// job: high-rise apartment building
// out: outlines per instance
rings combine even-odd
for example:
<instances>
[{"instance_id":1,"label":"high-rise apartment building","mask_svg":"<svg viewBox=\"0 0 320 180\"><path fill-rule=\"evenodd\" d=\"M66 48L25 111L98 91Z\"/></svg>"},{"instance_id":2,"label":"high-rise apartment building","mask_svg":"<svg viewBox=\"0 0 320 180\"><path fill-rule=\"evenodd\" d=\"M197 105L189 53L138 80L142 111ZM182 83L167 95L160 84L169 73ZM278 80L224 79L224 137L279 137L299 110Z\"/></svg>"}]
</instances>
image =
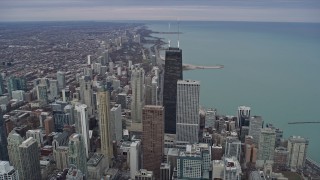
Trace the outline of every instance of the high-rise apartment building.
<instances>
[{"instance_id":1,"label":"high-rise apartment building","mask_svg":"<svg viewBox=\"0 0 320 180\"><path fill-rule=\"evenodd\" d=\"M47 137L50 133L54 132L54 121L52 117L48 117L44 120L44 123L45 133Z\"/></svg>"},{"instance_id":2,"label":"high-rise apartment building","mask_svg":"<svg viewBox=\"0 0 320 180\"><path fill-rule=\"evenodd\" d=\"M43 133L41 129L36 129L34 130L28 130L26 133L26 138L28 138L32 137L37 141L38 147L42 147L40 146L42 145L44 140L43 139Z\"/></svg>"},{"instance_id":3,"label":"high-rise apartment building","mask_svg":"<svg viewBox=\"0 0 320 180\"><path fill-rule=\"evenodd\" d=\"M250 125L245 122L249 122L245 120L248 120L250 118L250 114L251 108L249 107L243 106L239 106L238 109L238 114L237 112L238 116L237 115L238 119L238 124L237 122L238 128L241 128L243 126L248 126Z\"/></svg>"},{"instance_id":4,"label":"high-rise apartment building","mask_svg":"<svg viewBox=\"0 0 320 180\"><path fill-rule=\"evenodd\" d=\"M59 90L58 81L56 80L51 79L50 81L49 79L49 87L50 95L50 99L53 100L57 98L58 98L59 94Z\"/></svg>"},{"instance_id":5,"label":"high-rise apartment building","mask_svg":"<svg viewBox=\"0 0 320 180\"><path fill-rule=\"evenodd\" d=\"M200 121L199 110L199 101L200 85L200 81L186 80L179 80L177 83L177 110L176 115L177 125L176 131L177 137L177 141L181 142L192 143L199 143L199 125Z\"/></svg>"},{"instance_id":6,"label":"high-rise apartment building","mask_svg":"<svg viewBox=\"0 0 320 180\"><path fill-rule=\"evenodd\" d=\"M83 104L76 104L75 106L76 122L76 129L77 133L81 134L83 137L82 141L83 141L85 149L87 159L89 156L90 145L89 134L89 122L87 109L87 105Z\"/></svg>"},{"instance_id":7,"label":"high-rise apartment building","mask_svg":"<svg viewBox=\"0 0 320 180\"><path fill-rule=\"evenodd\" d=\"M291 169L298 170L296 169L301 169L304 167L306 158L307 150L309 142L308 140L302 137L298 136L291 136L288 140L288 144L287 148L289 152L288 161L288 165Z\"/></svg>"},{"instance_id":8,"label":"high-rise apartment building","mask_svg":"<svg viewBox=\"0 0 320 180\"><path fill-rule=\"evenodd\" d=\"M151 86L151 104L154 105L159 105L158 100L158 76L154 76L152 79Z\"/></svg>"},{"instance_id":9,"label":"high-rise apartment building","mask_svg":"<svg viewBox=\"0 0 320 180\"><path fill-rule=\"evenodd\" d=\"M237 158L238 161L240 161L241 155L241 141L236 137L228 137L226 138L225 149L225 157L232 157L232 156Z\"/></svg>"},{"instance_id":10,"label":"high-rise apartment building","mask_svg":"<svg viewBox=\"0 0 320 180\"><path fill-rule=\"evenodd\" d=\"M4 121L3 116L1 110L0 111L0 160L4 161L8 161L9 159L7 145L6 130Z\"/></svg>"},{"instance_id":11,"label":"high-rise apartment building","mask_svg":"<svg viewBox=\"0 0 320 180\"><path fill-rule=\"evenodd\" d=\"M68 157L69 165L73 165L77 167L81 172L87 176L87 159L85 147L85 141L86 141L81 134L72 134L69 139L69 150Z\"/></svg>"},{"instance_id":12,"label":"high-rise apartment building","mask_svg":"<svg viewBox=\"0 0 320 180\"><path fill-rule=\"evenodd\" d=\"M257 148L258 146L260 133L263 126L263 121L261 116L254 116L250 118L249 132L249 136L252 136L253 138L253 142Z\"/></svg>"},{"instance_id":13,"label":"high-rise apartment building","mask_svg":"<svg viewBox=\"0 0 320 180\"><path fill-rule=\"evenodd\" d=\"M59 146L53 151L54 157L54 159L56 164L56 168L60 170L62 170L66 168L68 168L69 164L69 157L68 159L69 153L69 147L67 146Z\"/></svg>"},{"instance_id":14,"label":"high-rise apartment building","mask_svg":"<svg viewBox=\"0 0 320 180\"><path fill-rule=\"evenodd\" d=\"M164 142L164 109L162 106L146 105L143 109L143 115L142 122L143 128L142 137L143 159L143 168L148 170L153 171L156 178L160 178L160 166L162 162L163 158Z\"/></svg>"},{"instance_id":15,"label":"high-rise apartment building","mask_svg":"<svg viewBox=\"0 0 320 180\"><path fill-rule=\"evenodd\" d=\"M56 75L57 75L58 86L59 90L60 91L65 88L66 84L65 76L65 72L59 71L58 71Z\"/></svg>"},{"instance_id":16,"label":"high-rise apartment building","mask_svg":"<svg viewBox=\"0 0 320 180\"><path fill-rule=\"evenodd\" d=\"M93 94L91 78L88 76L83 76L79 79L80 89L80 93L81 103L87 105L87 111L89 118L92 114L93 116Z\"/></svg>"},{"instance_id":17,"label":"high-rise apartment building","mask_svg":"<svg viewBox=\"0 0 320 180\"><path fill-rule=\"evenodd\" d=\"M18 77L12 76L8 78L7 83L7 87L9 95L9 97L12 97L12 91L18 90L22 90L26 91L27 89L27 84L25 78L21 77Z\"/></svg>"},{"instance_id":18,"label":"high-rise apartment building","mask_svg":"<svg viewBox=\"0 0 320 180\"><path fill-rule=\"evenodd\" d=\"M37 87L37 97L41 104L42 105L46 105L48 102L47 87L47 86L43 84L39 84Z\"/></svg>"},{"instance_id":19,"label":"high-rise apartment building","mask_svg":"<svg viewBox=\"0 0 320 180\"><path fill-rule=\"evenodd\" d=\"M98 92L98 111L99 123L101 142L101 152L107 159L109 164L110 163L113 156L112 139L111 127L110 116L110 101L109 92L104 89Z\"/></svg>"},{"instance_id":20,"label":"high-rise apartment building","mask_svg":"<svg viewBox=\"0 0 320 180\"><path fill-rule=\"evenodd\" d=\"M165 109L165 133L172 134L176 134L176 117L177 95L177 81L183 79L182 58L182 50L178 48L170 48L166 50L165 59L164 84L163 82L163 100L162 102Z\"/></svg>"},{"instance_id":21,"label":"high-rise apartment building","mask_svg":"<svg viewBox=\"0 0 320 180\"><path fill-rule=\"evenodd\" d=\"M129 162L130 168L130 176L133 180L134 179L136 174L139 170L141 167L141 142L139 141L135 141L130 144L130 148L129 152L130 156L130 164Z\"/></svg>"},{"instance_id":22,"label":"high-rise apartment building","mask_svg":"<svg viewBox=\"0 0 320 180\"><path fill-rule=\"evenodd\" d=\"M143 68L139 67L137 67L132 70L131 80L132 94L131 109L131 113L132 121L136 123L141 123L142 119L142 108L144 104L144 72Z\"/></svg>"},{"instance_id":23,"label":"high-rise apartment building","mask_svg":"<svg viewBox=\"0 0 320 180\"><path fill-rule=\"evenodd\" d=\"M275 149L274 156L274 164L273 164L276 169L286 169L288 161L289 150L288 152L287 148L282 147L278 147Z\"/></svg>"},{"instance_id":24,"label":"high-rise apartment building","mask_svg":"<svg viewBox=\"0 0 320 180\"><path fill-rule=\"evenodd\" d=\"M8 150L9 158L11 165L13 165L17 170L21 169L21 165L20 160L21 160L19 156L19 147L20 145L23 141L22 137L14 130L13 130L9 133L8 138ZM21 172L22 171L18 171L20 177L22 175Z\"/></svg>"},{"instance_id":25,"label":"high-rise apartment building","mask_svg":"<svg viewBox=\"0 0 320 180\"><path fill-rule=\"evenodd\" d=\"M206 111L205 122L205 128L211 128L215 129L216 115L217 112L216 109L210 108Z\"/></svg>"},{"instance_id":26,"label":"high-rise apartment building","mask_svg":"<svg viewBox=\"0 0 320 180\"><path fill-rule=\"evenodd\" d=\"M262 128L261 131L259 139L258 154L258 160L262 160L264 161L269 160L273 160L274 158L275 141L276 135L274 130L270 128Z\"/></svg>"},{"instance_id":27,"label":"high-rise apartment building","mask_svg":"<svg viewBox=\"0 0 320 180\"><path fill-rule=\"evenodd\" d=\"M151 75L147 75L145 78L145 105L152 105L152 79Z\"/></svg>"},{"instance_id":28,"label":"high-rise apartment building","mask_svg":"<svg viewBox=\"0 0 320 180\"><path fill-rule=\"evenodd\" d=\"M115 104L114 107L111 108L110 113L110 118L112 133L112 140L117 141L115 142L120 142L122 139L122 118L121 105L119 104Z\"/></svg>"},{"instance_id":29,"label":"high-rise apartment building","mask_svg":"<svg viewBox=\"0 0 320 180\"><path fill-rule=\"evenodd\" d=\"M19 164L17 169L19 174L19 179L22 180L31 180L29 179L37 180L41 180L41 178L39 152L37 141L33 138L31 137L24 141L23 141L19 147L19 157L20 159Z\"/></svg>"}]
</instances>

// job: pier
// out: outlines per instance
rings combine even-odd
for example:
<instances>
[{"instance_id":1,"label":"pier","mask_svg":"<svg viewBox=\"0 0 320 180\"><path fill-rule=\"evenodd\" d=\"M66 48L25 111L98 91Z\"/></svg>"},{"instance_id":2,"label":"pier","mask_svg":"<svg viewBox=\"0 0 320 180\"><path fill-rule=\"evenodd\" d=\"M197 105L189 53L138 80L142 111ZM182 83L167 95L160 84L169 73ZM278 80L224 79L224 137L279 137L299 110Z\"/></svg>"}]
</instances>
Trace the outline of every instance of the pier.
<instances>
[{"instance_id":1,"label":"pier","mask_svg":"<svg viewBox=\"0 0 320 180\"><path fill-rule=\"evenodd\" d=\"M320 123L320 121L305 121L303 122L288 122L288 124L303 124L316 123Z\"/></svg>"}]
</instances>

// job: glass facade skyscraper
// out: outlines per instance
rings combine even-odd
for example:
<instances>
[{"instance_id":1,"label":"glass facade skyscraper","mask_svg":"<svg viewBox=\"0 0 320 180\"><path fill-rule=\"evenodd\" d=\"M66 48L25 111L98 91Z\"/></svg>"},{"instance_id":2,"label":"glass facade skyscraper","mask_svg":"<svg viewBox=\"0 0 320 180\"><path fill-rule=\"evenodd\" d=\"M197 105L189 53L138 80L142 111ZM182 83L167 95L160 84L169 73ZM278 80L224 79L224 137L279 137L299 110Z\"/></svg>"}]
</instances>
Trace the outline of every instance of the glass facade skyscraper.
<instances>
[{"instance_id":1,"label":"glass facade skyscraper","mask_svg":"<svg viewBox=\"0 0 320 180\"><path fill-rule=\"evenodd\" d=\"M163 105L165 109L165 133L174 134L176 133L176 120L177 88L177 81L183 79L182 58L182 50L178 48L171 48L170 46L170 48L166 50L165 59L164 85L163 90Z\"/></svg>"}]
</instances>

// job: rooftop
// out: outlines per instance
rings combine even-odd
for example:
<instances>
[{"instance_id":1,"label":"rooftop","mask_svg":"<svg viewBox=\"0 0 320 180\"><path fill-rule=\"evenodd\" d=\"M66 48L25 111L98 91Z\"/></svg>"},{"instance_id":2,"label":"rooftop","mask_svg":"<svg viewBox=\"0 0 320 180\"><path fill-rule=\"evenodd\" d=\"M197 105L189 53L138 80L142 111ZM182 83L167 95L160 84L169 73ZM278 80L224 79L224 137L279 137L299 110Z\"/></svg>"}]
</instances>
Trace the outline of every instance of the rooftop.
<instances>
[{"instance_id":1,"label":"rooftop","mask_svg":"<svg viewBox=\"0 0 320 180\"><path fill-rule=\"evenodd\" d=\"M88 166L97 166L101 160L104 156L105 155L101 154L95 153L89 160L87 163Z\"/></svg>"}]
</instances>

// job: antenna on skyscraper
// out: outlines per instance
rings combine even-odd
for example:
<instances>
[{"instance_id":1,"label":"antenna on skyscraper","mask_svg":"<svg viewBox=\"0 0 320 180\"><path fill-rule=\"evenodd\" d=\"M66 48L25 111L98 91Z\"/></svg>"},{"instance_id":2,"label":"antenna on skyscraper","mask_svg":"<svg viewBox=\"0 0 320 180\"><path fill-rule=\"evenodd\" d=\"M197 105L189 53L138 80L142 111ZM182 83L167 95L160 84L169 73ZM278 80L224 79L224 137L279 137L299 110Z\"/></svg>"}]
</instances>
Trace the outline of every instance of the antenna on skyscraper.
<instances>
[{"instance_id":1,"label":"antenna on skyscraper","mask_svg":"<svg viewBox=\"0 0 320 180\"><path fill-rule=\"evenodd\" d=\"M179 49L179 38L180 34L179 27L179 18L177 19L178 23L178 35L177 46Z\"/></svg>"},{"instance_id":2,"label":"antenna on skyscraper","mask_svg":"<svg viewBox=\"0 0 320 180\"><path fill-rule=\"evenodd\" d=\"M170 32L171 26L170 21L168 24L168 32ZM171 40L169 38L168 43L168 47L172 46L171 45Z\"/></svg>"}]
</instances>

